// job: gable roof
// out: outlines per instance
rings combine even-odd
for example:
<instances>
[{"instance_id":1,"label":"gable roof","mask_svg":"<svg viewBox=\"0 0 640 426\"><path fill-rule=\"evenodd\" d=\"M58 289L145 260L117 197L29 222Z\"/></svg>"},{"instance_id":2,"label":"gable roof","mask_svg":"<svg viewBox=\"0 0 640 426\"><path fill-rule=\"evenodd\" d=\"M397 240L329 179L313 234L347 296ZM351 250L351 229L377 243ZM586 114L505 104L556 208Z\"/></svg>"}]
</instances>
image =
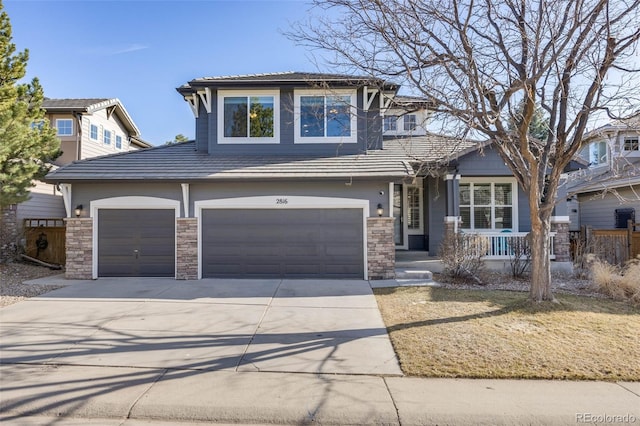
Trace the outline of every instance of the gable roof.
<instances>
[{"instance_id":1,"label":"gable roof","mask_svg":"<svg viewBox=\"0 0 640 426\"><path fill-rule=\"evenodd\" d=\"M178 181L182 182L203 181L249 180L312 179L387 178L398 179L415 176L419 167L413 167L416 163L420 165L425 162L441 164L478 148L478 143L435 135L384 141L384 149L370 151L357 155L347 155L331 157L303 156L262 156L232 155L215 156L196 151L194 141L152 148L142 151L133 151L77 161L48 174L45 180L52 183L82 181Z\"/></svg>"},{"instance_id":2,"label":"gable roof","mask_svg":"<svg viewBox=\"0 0 640 426\"><path fill-rule=\"evenodd\" d=\"M153 145L141 139L139 130L133 121L131 117L119 99L115 98L73 98L57 99L45 98L41 106L49 113L72 113L91 114L104 109L111 108L111 112L115 113L123 124L130 134L132 143L142 148L147 148Z\"/></svg>"}]
</instances>

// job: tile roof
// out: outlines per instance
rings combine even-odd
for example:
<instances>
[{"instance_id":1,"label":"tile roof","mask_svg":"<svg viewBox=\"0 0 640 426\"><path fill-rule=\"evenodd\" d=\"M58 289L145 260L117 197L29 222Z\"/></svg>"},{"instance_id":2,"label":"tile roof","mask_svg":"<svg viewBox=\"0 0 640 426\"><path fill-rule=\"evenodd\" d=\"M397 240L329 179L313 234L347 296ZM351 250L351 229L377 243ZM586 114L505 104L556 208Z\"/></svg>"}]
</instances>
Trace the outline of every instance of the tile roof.
<instances>
[{"instance_id":1,"label":"tile roof","mask_svg":"<svg viewBox=\"0 0 640 426\"><path fill-rule=\"evenodd\" d=\"M82 110L87 111L91 106L113 100L109 98L93 98L71 99L54 99L44 98L42 106L45 110Z\"/></svg>"},{"instance_id":2,"label":"tile roof","mask_svg":"<svg viewBox=\"0 0 640 426\"><path fill-rule=\"evenodd\" d=\"M203 86L216 85L226 86L227 85L237 86L239 84L249 84L253 83L262 85L287 84L287 83L311 86L315 84L322 83L339 86L366 85L380 85L395 91L399 86L391 82L387 82L381 79L369 76L360 76L311 72L290 71L285 72L224 76L215 76L196 78L181 86L177 90L181 92L187 91L194 86L199 87Z\"/></svg>"},{"instance_id":3,"label":"tile roof","mask_svg":"<svg viewBox=\"0 0 640 426\"><path fill-rule=\"evenodd\" d=\"M59 182L117 180L174 181L280 179L331 179L384 177L389 178L401 178L415 176L415 170L410 162L433 161L454 157L477 147L476 143L431 135L427 137L414 137L411 141L398 139L384 142L385 149L369 151L365 154L328 157L306 156L259 156L231 155L217 156L195 151L195 141L156 147L141 151L121 153L74 162L48 174L46 181Z\"/></svg>"},{"instance_id":4,"label":"tile roof","mask_svg":"<svg viewBox=\"0 0 640 426\"><path fill-rule=\"evenodd\" d=\"M605 169L601 170L595 169L586 169L570 173L568 177L567 189L569 194L575 194L601 191L608 189L619 188L632 185L640 185L640 158L632 158L630 159L618 159L614 164L612 169Z\"/></svg>"}]
</instances>

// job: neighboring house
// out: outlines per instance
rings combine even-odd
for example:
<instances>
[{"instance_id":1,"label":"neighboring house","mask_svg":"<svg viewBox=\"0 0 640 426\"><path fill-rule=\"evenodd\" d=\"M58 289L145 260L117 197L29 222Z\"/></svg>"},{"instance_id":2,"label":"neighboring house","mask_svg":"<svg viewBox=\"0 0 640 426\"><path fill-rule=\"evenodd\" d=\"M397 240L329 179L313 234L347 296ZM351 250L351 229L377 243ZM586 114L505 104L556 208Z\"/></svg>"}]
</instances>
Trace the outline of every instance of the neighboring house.
<instances>
[{"instance_id":1,"label":"neighboring house","mask_svg":"<svg viewBox=\"0 0 640 426\"><path fill-rule=\"evenodd\" d=\"M51 127L57 129L57 135L61 142L62 155L55 160L53 168L78 160L115 153L146 148L152 146L141 139L140 132L121 102L116 98L82 99L47 99L42 104ZM18 224L26 218L66 218L61 192L53 185L36 181L29 200L18 205L17 210Z\"/></svg>"},{"instance_id":2,"label":"neighboring house","mask_svg":"<svg viewBox=\"0 0 640 426\"><path fill-rule=\"evenodd\" d=\"M589 226L598 229L626 228L628 218L636 222L640 221L640 113L627 120L618 120L596 129L584 135L586 143L580 154L581 159L588 164L588 168L570 173L568 177L568 206L571 218L571 229L577 231L582 226Z\"/></svg>"},{"instance_id":3,"label":"neighboring house","mask_svg":"<svg viewBox=\"0 0 640 426\"><path fill-rule=\"evenodd\" d=\"M526 196L490 144L430 135L383 139L383 118L399 86L378 79L330 74L278 73L195 79L177 89L191 107L195 117L196 141L81 161L60 168L47 176L47 181L60 185L64 189L67 218L67 276L71 278L94 278L106 276L170 276L181 280L211 277L393 278L396 249L420 249L436 255L444 234L458 230L483 233L492 244L507 231L513 234L529 230ZM554 257L564 261L564 251ZM493 256L509 256L492 251Z\"/></svg>"}]
</instances>

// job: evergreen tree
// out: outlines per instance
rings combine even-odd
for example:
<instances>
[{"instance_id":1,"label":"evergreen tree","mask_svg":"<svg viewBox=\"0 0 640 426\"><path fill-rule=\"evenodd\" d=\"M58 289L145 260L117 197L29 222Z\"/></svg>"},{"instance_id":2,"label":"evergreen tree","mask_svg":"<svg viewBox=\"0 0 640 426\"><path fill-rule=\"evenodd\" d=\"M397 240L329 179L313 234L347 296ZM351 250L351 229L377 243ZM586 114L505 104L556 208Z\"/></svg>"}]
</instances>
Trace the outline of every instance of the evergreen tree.
<instances>
[{"instance_id":1,"label":"evergreen tree","mask_svg":"<svg viewBox=\"0 0 640 426\"><path fill-rule=\"evenodd\" d=\"M0 204L0 208L24 201L29 198L29 188L33 185L32 181L45 175L49 168L48 162L60 155L60 143L44 116L44 111L41 107L44 98L42 87L36 77L29 83L18 83L25 76L28 57L28 50L16 53L16 48L12 41L12 30L9 18L0 0Z\"/></svg>"}]
</instances>

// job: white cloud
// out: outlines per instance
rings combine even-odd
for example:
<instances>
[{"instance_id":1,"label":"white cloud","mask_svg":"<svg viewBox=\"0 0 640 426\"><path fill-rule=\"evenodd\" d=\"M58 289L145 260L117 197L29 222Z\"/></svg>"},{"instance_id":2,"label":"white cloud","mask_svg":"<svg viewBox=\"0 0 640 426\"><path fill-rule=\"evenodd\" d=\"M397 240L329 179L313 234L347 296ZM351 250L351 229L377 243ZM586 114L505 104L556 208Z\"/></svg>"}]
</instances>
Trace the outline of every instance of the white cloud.
<instances>
[{"instance_id":1,"label":"white cloud","mask_svg":"<svg viewBox=\"0 0 640 426\"><path fill-rule=\"evenodd\" d=\"M83 49L82 53L99 56L111 56L143 50L147 49L151 46L144 45L139 43L133 43L128 45L104 46L99 46L91 47Z\"/></svg>"}]
</instances>

